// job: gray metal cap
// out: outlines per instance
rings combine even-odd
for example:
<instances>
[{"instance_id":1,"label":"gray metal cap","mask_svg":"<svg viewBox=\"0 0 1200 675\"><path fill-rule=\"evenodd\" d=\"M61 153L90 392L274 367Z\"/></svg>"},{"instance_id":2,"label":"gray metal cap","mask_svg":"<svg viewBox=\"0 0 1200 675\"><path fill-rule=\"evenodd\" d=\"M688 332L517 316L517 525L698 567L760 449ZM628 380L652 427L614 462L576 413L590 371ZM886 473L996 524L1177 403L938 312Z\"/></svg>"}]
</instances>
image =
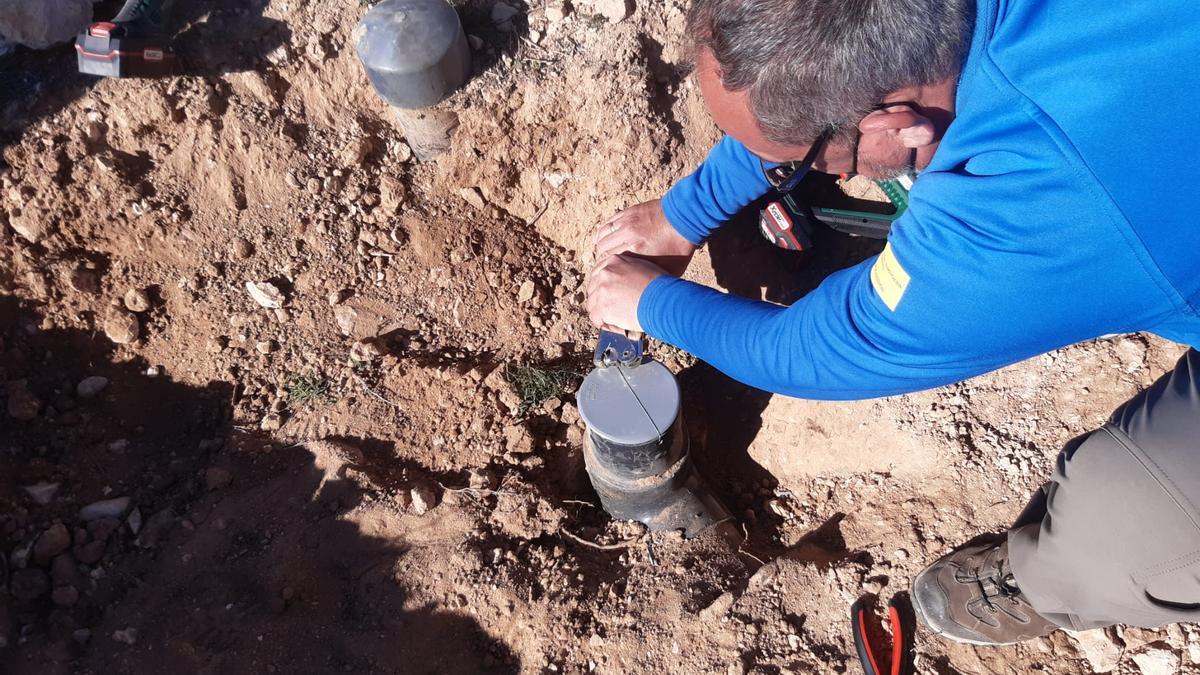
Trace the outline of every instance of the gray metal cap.
<instances>
[{"instance_id":1,"label":"gray metal cap","mask_svg":"<svg viewBox=\"0 0 1200 675\"><path fill-rule=\"evenodd\" d=\"M457 12L444 0L385 0L366 13L356 30L357 52L375 89L392 106L409 109L417 109L432 106L447 97L467 80L471 70L469 48Z\"/></svg>"},{"instance_id":2,"label":"gray metal cap","mask_svg":"<svg viewBox=\"0 0 1200 675\"><path fill-rule=\"evenodd\" d=\"M619 365L594 369L585 379L578 392L577 399L580 414L590 431L614 444L634 446L655 442L671 428L680 412L680 390L674 377L668 369L659 362L652 360L636 367Z\"/></svg>"}]
</instances>

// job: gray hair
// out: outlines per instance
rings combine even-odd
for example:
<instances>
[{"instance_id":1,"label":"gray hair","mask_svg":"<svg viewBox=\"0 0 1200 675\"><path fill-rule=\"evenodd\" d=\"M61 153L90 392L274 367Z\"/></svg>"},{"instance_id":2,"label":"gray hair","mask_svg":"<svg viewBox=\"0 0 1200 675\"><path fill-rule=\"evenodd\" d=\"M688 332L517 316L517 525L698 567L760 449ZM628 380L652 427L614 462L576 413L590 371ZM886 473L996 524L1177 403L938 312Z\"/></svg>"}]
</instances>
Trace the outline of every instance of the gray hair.
<instances>
[{"instance_id":1,"label":"gray hair","mask_svg":"<svg viewBox=\"0 0 1200 675\"><path fill-rule=\"evenodd\" d=\"M953 74L961 66L972 31L975 0L694 0L688 15L688 30L696 48L711 51L719 67L722 84L732 91L749 90L752 109L763 132L774 141L788 143L808 142L827 129L845 129L881 101L882 97L903 87L936 83Z\"/></svg>"}]
</instances>

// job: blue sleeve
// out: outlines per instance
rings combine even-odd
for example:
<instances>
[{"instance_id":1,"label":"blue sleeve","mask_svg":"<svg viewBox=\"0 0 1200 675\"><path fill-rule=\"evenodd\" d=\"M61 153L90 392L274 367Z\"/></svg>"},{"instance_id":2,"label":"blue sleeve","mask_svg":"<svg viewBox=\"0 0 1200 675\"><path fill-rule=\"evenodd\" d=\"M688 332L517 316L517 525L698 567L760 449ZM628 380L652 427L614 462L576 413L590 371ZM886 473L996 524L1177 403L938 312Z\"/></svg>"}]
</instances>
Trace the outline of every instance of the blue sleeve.
<instances>
[{"instance_id":1,"label":"blue sleeve","mask_svg":"<svg viewBox=\"0 0 1200 675\"><path fill-rule=\"evenodd\" d=\"M1019 194L1030 187L1021 181L1001 189L975 179L984 188L964 189L951 183L936 199L923 199L922 184L937 186L937 176L923 176L914 192L910 210L896 223L884 254L832 275L813 291L788 307L733 296L669 276L654 280L642 296L637 314L646 333L694 354L735 379L762 389L801 398L845 400L895 395L952 383L1068 344L1111 332L1126 332L1163 307L1147 299L1162 297L1119 237L1071 215L1070 205L1050 199L1045 205L1027 202L1015 210L986 197L992 191ZM953 215L933 204L956 204Z\"/></svg>"},{"instance_id":2,"label":"blue sleeve","mask_svg":"<svg viewBox=\"0 0 1200 675\"><path fill-rule=\"evenodd\" d=\"M767 191L769 187L757 158L739 142L727 136L712 149L705 161L696 171L676 184L664 197L662 203L666 218L678 232L694 245L700 245L712 231Z\"/></svg>"}]
</instances>

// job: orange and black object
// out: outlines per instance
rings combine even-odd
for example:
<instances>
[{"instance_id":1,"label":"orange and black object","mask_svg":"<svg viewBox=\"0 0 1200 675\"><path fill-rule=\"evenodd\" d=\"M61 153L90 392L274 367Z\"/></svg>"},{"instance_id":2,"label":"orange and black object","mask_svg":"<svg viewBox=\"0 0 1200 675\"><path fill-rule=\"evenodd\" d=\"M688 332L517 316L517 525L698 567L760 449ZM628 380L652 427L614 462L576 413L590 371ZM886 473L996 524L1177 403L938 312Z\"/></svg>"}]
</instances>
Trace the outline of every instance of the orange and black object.
<instances>
[{"instance_id":1,"label":"orange and black object","mask_svg":"<svg viewBox=\"0 0 1200 675\"><path fill-rule=\"evenodd\" d=\"M870 632L882 633L878 620L868 609L868 603L865 598L861 598L851 606L852 631L856 649L865 675L911 675L913 671L913 624L911 619L905 620L901 613L902 608L894 597L888 604L888 611L891 628L892 642L889 662L881 659L882 653L874 648L870 636ZM882 670L879 665L890 665L890 670Z\"/></svg>"}]
</instances>

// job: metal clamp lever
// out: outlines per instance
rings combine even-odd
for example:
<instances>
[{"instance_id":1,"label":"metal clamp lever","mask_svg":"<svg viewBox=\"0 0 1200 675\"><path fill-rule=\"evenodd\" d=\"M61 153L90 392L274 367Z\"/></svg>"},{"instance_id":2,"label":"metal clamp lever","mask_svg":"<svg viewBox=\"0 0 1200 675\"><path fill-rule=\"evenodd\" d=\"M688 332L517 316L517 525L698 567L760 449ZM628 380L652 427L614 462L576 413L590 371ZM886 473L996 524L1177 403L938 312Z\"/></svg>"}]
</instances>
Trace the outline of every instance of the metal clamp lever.
<instances>
[{"instance_id":1,"label":"metal clamp lever","mask_svg":"<svg viewBox=\"0 0 1200 675\"><path fill-rule=\"evenodd\" d=\"M594 353L593 362L596 367L608 367L616 365L623 365L629 367L635 367L641 363L645 346L645 337L641 334L623 334L607 331L601 331L598 344Z\"/></svg>"}]
</instances>

